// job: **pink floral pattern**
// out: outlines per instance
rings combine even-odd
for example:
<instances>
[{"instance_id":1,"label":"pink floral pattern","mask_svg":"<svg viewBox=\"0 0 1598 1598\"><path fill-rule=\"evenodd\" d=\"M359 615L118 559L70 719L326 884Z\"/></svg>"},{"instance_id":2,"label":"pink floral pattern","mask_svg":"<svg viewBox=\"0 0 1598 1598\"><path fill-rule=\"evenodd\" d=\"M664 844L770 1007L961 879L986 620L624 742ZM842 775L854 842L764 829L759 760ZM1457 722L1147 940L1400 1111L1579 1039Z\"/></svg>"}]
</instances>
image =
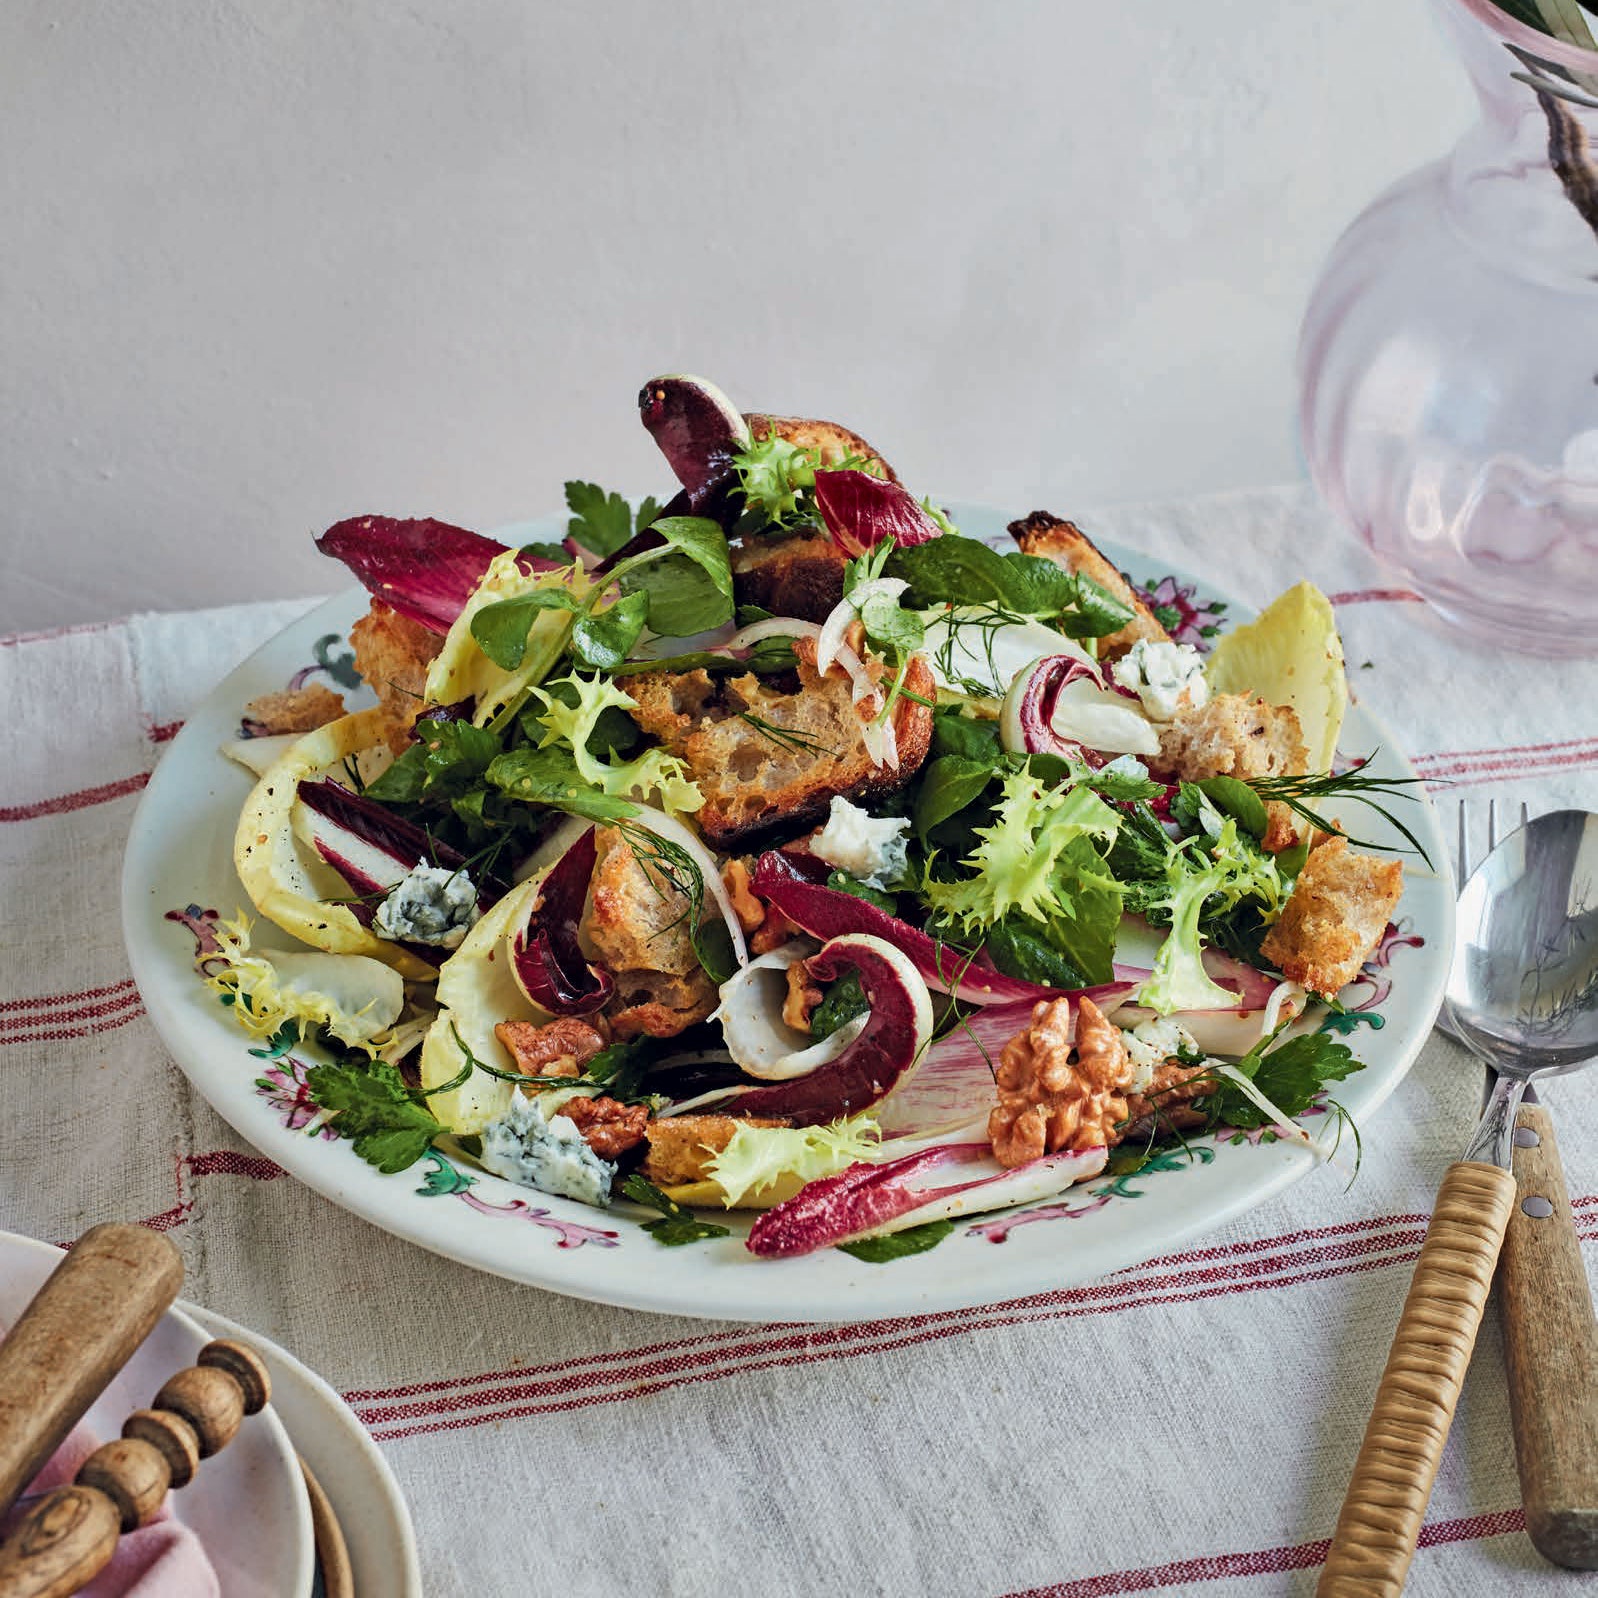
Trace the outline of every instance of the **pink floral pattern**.
<instances>
[{"instance_id":1,"label":"pink floral pattern","mask_svg":"<svg viewBox=\"0 0 1598 1598\"><path fill-rule=\"evenodd\" d=\"M1194 585L1180 582L1173 576L1167 575L1156 582L1145 584L1137 591L1175 642L1190 645L1206 653L1220 629L1227 603L1199 597Z\"/></svg>"}]
</instances>

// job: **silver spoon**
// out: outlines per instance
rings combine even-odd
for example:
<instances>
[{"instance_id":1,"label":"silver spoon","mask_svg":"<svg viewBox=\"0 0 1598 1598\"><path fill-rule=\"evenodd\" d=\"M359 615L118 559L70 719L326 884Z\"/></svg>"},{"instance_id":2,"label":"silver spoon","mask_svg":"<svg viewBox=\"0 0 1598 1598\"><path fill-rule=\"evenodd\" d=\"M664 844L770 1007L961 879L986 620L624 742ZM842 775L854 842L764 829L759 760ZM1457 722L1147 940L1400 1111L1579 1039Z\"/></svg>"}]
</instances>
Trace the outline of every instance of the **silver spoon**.
<instances>
[{"instance_id":1,"label":"silver spoon","mask_svg":"<svg viewBox=\"0 0 1598 1598\"><path fill-rule=\"evenodd\" d=\"M1498 1074L1480 1124L1464 1155L1444 1176L1317 1592L1330 1598L1401 1592L1511 1214L1516 1185L1510 1169L1517 1110L1529 1081L1576 1070L1598 1052L1598 816L1567 810L1540 817L1509 837L1483 861L1460 892L1457 939L1446 999L1460 1038ZM1593 1368L1594 1315L1576 1254L1578 1287L1566 1280L1564 1301L1548 1303L1574 1326L1577 1348L1560 1385L1558 1435L1548 1439L1588 1484L1598 1470L1598 1395ZM1598 1519L1588 1497L1563 1526L1564 1562L1587 1564L1598 1558Z\"/></svg>"}]
</instances>

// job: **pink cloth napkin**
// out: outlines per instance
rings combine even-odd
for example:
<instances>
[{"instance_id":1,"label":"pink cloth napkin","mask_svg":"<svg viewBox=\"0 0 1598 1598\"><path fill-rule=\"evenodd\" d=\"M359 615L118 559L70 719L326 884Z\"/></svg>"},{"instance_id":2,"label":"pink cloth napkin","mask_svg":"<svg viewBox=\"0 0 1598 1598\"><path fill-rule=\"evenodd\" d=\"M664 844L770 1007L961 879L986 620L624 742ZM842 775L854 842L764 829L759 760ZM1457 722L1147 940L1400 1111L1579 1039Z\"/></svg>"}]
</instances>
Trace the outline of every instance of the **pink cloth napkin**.
<instances>
[{"instance_id":1,"label":"pink cloth napkin","mask_svg":"<svg viewBox=\"0 0 1598 1598\"><path fill-rule=\"evenodd\" d=\"M120 1538L110 1564L80 1591L81 1598L219 1598L220 1588L214 1568L195 1534L173 1517L165 1502L150 1521ZM29 1496L69 1484L84 1461L102 1441L82 1424L72 1432L27 1488Z\"/></svg>"}]
</instances>

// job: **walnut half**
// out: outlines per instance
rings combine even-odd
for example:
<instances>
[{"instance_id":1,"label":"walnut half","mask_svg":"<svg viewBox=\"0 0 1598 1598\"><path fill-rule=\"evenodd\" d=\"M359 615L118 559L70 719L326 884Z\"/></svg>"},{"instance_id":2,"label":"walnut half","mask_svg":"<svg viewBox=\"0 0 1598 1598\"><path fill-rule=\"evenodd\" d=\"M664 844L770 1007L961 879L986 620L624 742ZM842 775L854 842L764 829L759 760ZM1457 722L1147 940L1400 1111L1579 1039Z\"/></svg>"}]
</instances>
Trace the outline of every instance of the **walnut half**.
<instances>
[{"instance_id":1,"label":"walnut half","mask_svg":"<svg viewBox=\"0 0 1598 1598\"><path fill-rule=\"evenodd\" d=\"M995 1156L1005 1167L1016 1167L1060 1150L1107 1146L1118 1141L1117 1124L1126 1120L1133 1070L1121 1031L1088 998L1073 1003L1070 999L1043 1000L1033 1008L1031 1024L1003 1047L997 1079L1000 1100L989 1116L988 1130Z\"/></svg>"}]
</instances>

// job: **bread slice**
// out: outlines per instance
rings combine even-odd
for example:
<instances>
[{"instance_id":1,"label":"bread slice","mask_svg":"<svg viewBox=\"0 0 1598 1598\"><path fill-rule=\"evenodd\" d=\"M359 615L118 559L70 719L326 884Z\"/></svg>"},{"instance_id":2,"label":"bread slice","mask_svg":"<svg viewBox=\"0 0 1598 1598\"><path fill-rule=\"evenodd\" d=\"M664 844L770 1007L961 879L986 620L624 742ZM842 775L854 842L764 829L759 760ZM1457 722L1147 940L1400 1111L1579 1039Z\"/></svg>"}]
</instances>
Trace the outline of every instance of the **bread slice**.
<instances>
[{"instance_id":1,"label":"bread slice","mask_svg":"<svg viewBox=\"0 0 1598 1598\"><path fill-rule=\"evenodd\" d=\"M1047 512L1037 510L1021 520L1010 523L1008 529L1024 553L1051 560L1065 570L1088 577L1134 611L1133 620L1123 629L1097 640L1100 660L1113 660L1126 653L1138 640L1169 641L1171 637L1127 580L1078 527Z\"/></svg>"},{"instance_id":2,"label":"bread slice","mask_svg":"<svg viewBox=\"0 0 1598 1598\"><path fill-rule=\"evenodd\" d=\"M350 634L356 669L367 684L377 693L383 713L383 737L397 756L412 742L410 728L424 704L424 690L429 665L440 649L444 639L374 598L366 615L355 623Z\"/></svg>"},{"instance_id":3,"label":"bread slice","mask_svg":"<svg viewBox=\"0 0 1598 1598\"><path fill-rule=\"evenodd\" d=\"M775 615L822 622L842 599L846 557L828 533L806 529L792 534L758 534L736 543L731 550L731 565L738 603L758 606Z\"/></svg>"},{"instance_id":4,"label":"bread slice","mask_svg":"<svg viewBox=\"0 0 1598 1598\"><path fill-rule=\"evenodd\" d=\"M1172 722L1161 729L1161 753L1149 761L1151 769L1192 782L1225 775L1244 780L1306 773L1308 758L1297 713L1289 706L1268 706L1262 700L1220 693L1196 709L1184 706Z\"/></svg>"},{"instance_id":5,"label":"bread slice","mask_svg":"<svg viewBox=\"0 0 1598 1598\"><path fill-rule=\"evenodd\" d=\"M789 534L759 533L738 543L731 553L737 600L780 615L821 622L842 599L845 556L825 530L805 529ZM815 450L824 465L836 466L848 458L863 459L886 481L899 481L891 465L860 435L838 424L819 420L756 414L744 417L755 440L776 436L801 448Z\"/></svg>"},{"instance_id":6,"label":"bread slice","mask_svg":"<svg viewBox=\"0 0 1598 1598\"><path fill-rule=\"evenodd\" d=\"M793 834L822 820L835 796L858 799L897 790L921 767L931 741L931 710L915 700L935 701L937 687L924 658L913 655L894 713L898 767L875 765L866 749L848 675L835 666L823 679L815 671L815 640L796 640L798 686L750 674L716 681L703 671L639 674L627 682L637 707L631 714L640 727L683 761L706 800L694 819L712 846L727 854L748 849L782 831Z\"/></svg>"},{"instance_id":7,"label":"bread slice","mask_svg":"<svg viewBox=\"0 0 1598 1598\"><path fill-rule=\"evenodd\" d=\"M879 475L892 482L900 481L889 463L860 435L841 425L827 421L749 413L744 418L755 440L760 441L775 436L800 448L816 451L823 465L834 466L851 457L862 458L876 468Z\"/></svg>"},{"instance_id":8,"label":"bread slice","mask_svg":"<svg viewBox=\"0 0 1598 1598\"><path fill-rule=\"evenodd\" d=\"M1377 947L1403 892L1403 862L1353 853L1344 837L1333 837L1312 851L1280 916L1262 941L1261 952L1288 978L1329 999L1354 979Z\"/></svg>"},{"instance_id":9,"label":"bread slice","mask_svg":"<svg viewBox=\"0 0 1598 1598\"><path fill-rule=\"evenodd\" d=\"M628 840L615 828L601 827L596 834L597 857L582 931L590 950L612 975L616 990L605 1011L613 1031L619 1038L673 1036L712 1013L718 992L702 969L690 935L687 897L638 858Z\"/></svg>"}]
</instances>

